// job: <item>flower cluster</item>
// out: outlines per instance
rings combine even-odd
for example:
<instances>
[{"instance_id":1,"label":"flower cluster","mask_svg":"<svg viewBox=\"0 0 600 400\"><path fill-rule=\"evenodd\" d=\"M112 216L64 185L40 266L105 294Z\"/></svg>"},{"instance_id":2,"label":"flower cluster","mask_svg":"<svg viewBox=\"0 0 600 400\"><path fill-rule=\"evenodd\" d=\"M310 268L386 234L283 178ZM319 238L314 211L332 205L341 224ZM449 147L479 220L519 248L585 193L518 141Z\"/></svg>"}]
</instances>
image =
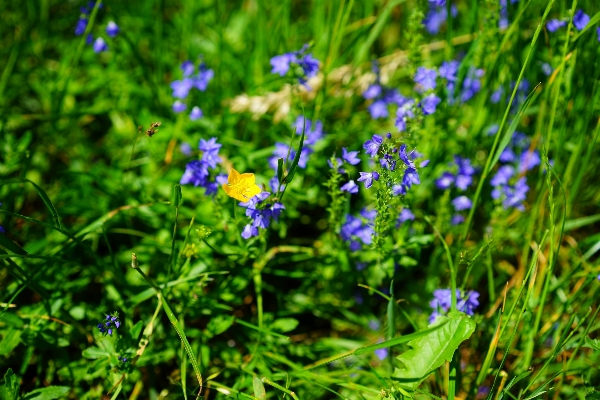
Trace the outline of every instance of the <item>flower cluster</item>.
<instances>
[{"instance_id":1,"label":"flower cluster","mask_svg":"<svg viewBox=\"0 0 600 400\"><path fill-rule=\"evenodd\" d=\"M429 10L422 22L428 32L432 35L438 34L442 26L446 21L448 16L447 9L445 5L446 1L444 0L430 0L429 5ZM451 5L451 11L452 17L457 17L458 11L455 5Z\"/></svg>"},{"instance_id":2,"label":"flower cluster","mask_svg":"<svg viewBox=\"0 0 600 400\"><path fill-rule=\"evenodd\" d=\"M394 89L386 87L381 83L380 74L378 63L375 60L372 64L372 70L376 77L375 82L368 87L363 94L363 98L372 101L368 108L370 114L373 119L386 118L389 116L388 106L394 104L400 107L410 101L410 100L402 96L397 89Z\"/></svg>"},{"instance_id":3,"label":"flower cluster","mask_svg":"<svg viewBox=\"0 0 600 400\"><path fill-rule=\"evenodd\" d=\"M292 66L298 66L292 71L300 84L306 85L306 79L313 77L316 75L319 69L319 62L309 51L309 45L305 44L300 50L282 54L271 58L270 63L272 67L271 73L278 74L283 77L289 72Z\"/></svg>"},{"instance_id":4,"label":"flower cluster","mask_svg":"<svg viewBox=\"0 0 600 400\"><path fill-rule=\"evenodd\" d=\"M437 188L444 190L448 190L455 187L461 191L466 191L473 182L473 177L476 172L475 168L471 164L471 160L455 155L453 164L450 164L451 167L456 167L457 172L455 173L448 171L445 172L435 181ZM461 195L453 199L451 203L457 212L470 209L472 205L471 200L465 195ZM451 223L455 225L462 223L464 220L464 216L457 214L452 217Z\"/></svg>"},{"instance_id":5,"label":"flower cluster","mask_svg":"<svg viewBox=\"0 0 600 400\"><path fill-rule=\"evenodd\" d=\"M530 151L528 148L529 141L527 136L519 132L515 132L512 141L501 154L499 160L502 164L495 175L489 182L494 188L492 191L492 198L496 200L502 200L504 209L512 208L516 208L522 211L525 210L523 203L529 190L526 178L524 174L528 171L539 165L541 161L537 150ZM518 157L515 152L521 152Z\"/></svg>"},{"instance_id":6,"label":"flower cluster","mask_svg":"<svg viewBox=\"0 0 600 400\"><path fill-rule=\"evenodd\" d=\"M173 81L170 86L173 91L172 96L176 99L172 107L172 108L175 113L181 113L187 109L187 105L182 100L186 99L194 87L203 93L206 90L209 83L214 77L214 70L207 68L205 63L201 61L198 68L198 72L195 76L195 64L188 60L181 64L180 68L181 68L183 75L183 79ZM197 120L203 116L203 112L198 106L194 106L190 113L190 120Z\"/></svg>"},{"instance_id":7,"label":"flower cluster","mask_svg":"<svg viewBox=\"0 0 600 400\"><path fill-rule=\"evenodd\" d=\"M346 215L346 222L342 225L340 233L341 239L348 243L349 243L350 250L354 252L360 250L363 245L371 245L372 243L374 231L374 221L377 214L375 210L368 210L367 208L363 208L358 218L351 215Z\"/></svg>"},{"instance_id":8,"label":"flower cluster","mask_svg":"<svg viewBox=\"0 0 600 400\"><path fill-rule=\"evenodd\" d=\"M246 225L243 230L241 235L245 240L259 235L259 228L265 229L270 225L271 219L277 221L282 211L286 207L281 203L276 201L271 204L265 201L270 197L270 192L261 192L246 202L239 203L239 205L246 208L246 216L251 218L252 222Z\"/></svg>"},{"instance_id":9,"label":"flower cluster","mask_svg":"<svg viewBox=\"0 0 600 400\"><path fill-rule=\"evenodd\" d=\"M434 297L429 306L434 310L429 318L429 323L434 323L437 317L446 313L451 309L451 289L438 289L434 291ZM457 310L465 313L468 315L473 315L475 310L479 305L478 298L480 294L475 291L469 291L463 294L456 288L457 304Z\"/></svg>"},{"instance_id":10,"label":"flower cluster","mask_svg":"<svg viewBox=\"0 0 600 400\"><path fill-rule=\"evenodd\" d=\"M210 170L217 168L217 163L221 162L219 155L219 150L222 145L216 142L218 140L214 137L206 141L201 138L199 145L199 149L202 153L200 159L189 162L181 179L179 184L192 184L196 187L200 186L206 188L206 195L214 194L217 192L219 185L227 182L227 175L217 175L214 181L210 180Z\"/></svg>"},{"instance_id":11,"label":"flower cluster","mask_svg":"<svg viewBox=\"0 0 600 400\"><path fill-rule=\"evenodd\" d=\"M75 29L75 35L79 36L84 34L88 25L89 19L95 5L95 1L89 1L87 6L80 7L81 14L77 22ZM94 40L93 36L90 32L86 38L86 44L92 44L94 52L98 53L108 51L108 45L105 39L100 36ZM106 27L106 34L112 38L116 37L120 30L117 24L113 21L109 21ZM100 3L97 8L102 8L104 4Z\"/></svg>"},{"instance_id":12,"label":"flower cluster","mask_svg":"<svg viewBox=\"0 0 600 400\"><path fill-rule=\"evenodd\" d=\"M589 23L591 18L581 9L576 11L573 17L573 26L579 31L583 30L588 23ZM550 32L555 32L559 29L567 25L567 21L560 19L552 19L546 23L546 29ZM600 34L599 32L599 42L600 40ZM596 31L600 32L600 29Z\"/></svg>"},{"instance_id":13,"label":"flower cluster","mask_svg":"<svg viewBox=\"0 0 600 400\"><path fill-rule=\"evenodd\" d=\"M358 157L359 151L348 151L347 148L342 148L342 158L337 158L336 161L337 166L340 173L346 173L342 166L346 163L350 165L356 165L360 163L360 159ZM348 182L340 187L340 191L345 191L351 194L355 194L358 193L359 188L354 180L349 180ZM330 160L327 161L332 169L334 166Z\"/></svg>"},{"instance_id":14,"label":"flower cluster","mask_svg":"<svg viewBox=\"0 0 600 400\"><path fill-rule=\"evenodd\" d=\"M297 135L302 135L303 129L305 133L305 137L302 150L299 158L298 167L302 168L306 168L310 155L314 152L313 147L322 139L324 135L322 122L317 120L313 122L301 116L298 116L293 126ZM278 161L279 157L285 160L293 160L296 155L296 150L285 144L277 141L273 154L269 159L269 166L275 171L277 171Z\"/></svg>"},{"instance_id":15,"label":"flower cluster","mask_svg":"<svg viewBox=\"0 0 600 400\"><path fill-rule=\"evenodd\" d=\"M508 9L507 4L507 0L500 0L500 18L498 24L498 25L500 29L505 29L508 27L509 23ZM511 4L517 3L520 0L510 0Z\"/></svg>"},{"instance_id":16,"label":"flower cluster","mask_svg":"<svg viewBox=\"0 0 600 400\"><path fill-rule=\"evenodd\" d=\"M97 327L100 331L102 333L106 335L107 333L110 337L121 325L117 311L111 315L107 314L105 320L97 325Z\"/></svg>"}]
</instances>

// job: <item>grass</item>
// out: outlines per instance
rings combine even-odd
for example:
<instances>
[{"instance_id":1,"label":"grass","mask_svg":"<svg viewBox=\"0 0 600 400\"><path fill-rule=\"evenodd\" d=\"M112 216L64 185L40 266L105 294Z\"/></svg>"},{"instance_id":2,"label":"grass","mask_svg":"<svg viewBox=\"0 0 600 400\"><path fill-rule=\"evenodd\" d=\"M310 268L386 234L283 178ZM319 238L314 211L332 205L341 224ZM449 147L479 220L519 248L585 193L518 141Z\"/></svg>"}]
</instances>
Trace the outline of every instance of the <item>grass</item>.
<instances>
[{"instance_id":1,"label":"grass","mask_svg":"<svg viewBox=\"0 0 600 400\"><path fill-rule=\"evenodd\" d=\"M85 34L73 35L82 3L49 0L0 5L0 227L0 399L177 399L182 398L311 399L594 399L600 395L598 294L600 201L598 163L600 45L597 34L600 10L594 1L523 0L503 6L496 0L455 0L437 9L424 0L243 1L177 0L91 3ZM275 177L277 190L257 208L280 201L286 208L253 238L244 239L250 214L215 185L216 194L180 181L189 162L206 156L197 143L215 137L222 146L210 179L234 169L252 174L265 192ZM404 131L396 127L396 104L387 105L388 117L372 118L373 100L362 96L374 82L416 100ZM300 49L306 43L319 64L318 73L302 86L293 67L284 77L271 73L271 57ZM171 82L184 78L180 66L186 59L215 71L205 90L192 89L184 100L186 112L174 113ZM460 60L453 92L440 76L435 89L422 91L413 80L420 66L440 70L443 61ZM500 169L514 167L508 190L524 177L528 190L521 200L509 206L492 191ZM414 160L420 178L402 196L392 194L409 166L394 154L402 143L425 156ZM474 169L466 188L439 189L436 182L445 171L457 176L456 155L469 160ZM365 141L390 132L379 153L390 152L398 163L395 172L382 167L362 150ZM458 15L430 34L422 22L431 12L451 14L455 5ZM433 325L429 321L435 290L448 288L448 304ZM116 311L121 324L112 335L102 334L96 326ZM96 53L86 41L87 34L105 38L109 51ZM358 177L377 168L381 178L368 190ZM359 151L357 166L335 160L343 150ZM429 92L442 99L431 115L422 111ZM584 30L571 18L581 8L591 18ZM285 145L286 157L272 169L269 159ZM113 39L104 32L108 21L115 21L121 30ZM459 99L472 80L480 82L470 99ZM464 194L472 206L458 211L453 200ZM354 195L340 189L350 178L360 186ZM552 33L546 24L553 19L565 20L565 25ZM536 153L540 162L524 170L524 158ZM193 105L202 108L203 117L193 121L188 117ZM317 119L323 124L323 138L312 140ZM411 211L414 218L395 224L402 209ZM378 213L371 222L359 212L365 207ZM307 121L295 133L294 122L303 114ZM478 305L468 308L473 291L479 293ZM363 231L354 230L347 241L352 217ZM504 89L496 102L491 99L499 88ZM498 29L500 20L507 16L509 23Z\"/></svg>"}]
</instances>

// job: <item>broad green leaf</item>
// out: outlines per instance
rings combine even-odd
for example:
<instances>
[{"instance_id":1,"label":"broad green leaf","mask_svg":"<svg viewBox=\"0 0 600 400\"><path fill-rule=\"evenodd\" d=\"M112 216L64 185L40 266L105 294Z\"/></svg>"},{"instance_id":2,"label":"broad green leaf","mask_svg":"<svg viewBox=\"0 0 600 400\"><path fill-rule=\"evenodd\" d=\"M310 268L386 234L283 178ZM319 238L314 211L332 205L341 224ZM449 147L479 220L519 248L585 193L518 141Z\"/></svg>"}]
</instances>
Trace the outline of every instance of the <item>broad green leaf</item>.
<instances>
[{"instance_id":1,"label":"broad green leaf","mask_svg":"<svg viewBox=\"0 0 600 400\"><path fill-rule=\"evenodd\" d=\"M22 331L14 329L9 329L3 334L3 338L0 342L0 356L6 355L12 352L19 344Z\"/></svg>"},{"instance_id":2,"label":"broad green leaf","mask_svg":"<svg viewBox=\"0 0 600 400\"><path fill-rule=\"evenodd\" d=\"M443 326L407 343L412 348L396 358L405 366L396 369L393 376L404 388L413 391L433 372L438 368L446 361L450 361L454 353L462 342L469 338L475 329L475 323L468 317L461 313L456 313L450 317L437 317L447 322Z\"/></svg>"},{"instance_id":3,"label":"broad green leaf","mask_svg":"<svg viewBox=\"0 0 600 400\"><path fill-rule=\"evenodd\" d=\"M255 375L253 377L253 385L254 393L255 397L260 398L258 399L265 400L266 398L266 393L263 382L261 381L262 380Z\"/></svg>"},{"instance_id":4,"label":"broad green leaf","mask_svg":"<svg viewBox=\"0 0 600 400\"><path fill-rule=\"evenodd\" d=\"M291 318L282 318L275 320L270 326L271 329L276 331L283 332L288 332L293 330L298 326L299 322L297 319Z\"/></svg>"},{"instance_id":5,"label":"broad green leaf","mask_svg":"<svg viewBox=\"0 0 600 400\"><path fill-rule=\"evenodd\" d=\"M60 386L50 386L48 387L34 390L23 397L23 400L52 400L62 398L70 391L70 387Z\"/></svg>"},{"instance_id":6,"label":"broad green leaf","mask_svg":"<svg viewBox=\"0 0 600 400\"><path fill-rule=\"evenodd\" d=\"M82 352L82 356L88 359L97 359L106 357L110 356L110 353L105 350L101 349L97 347L89 347L91 348L87 348Z\"/></svg>"}]
</instances>

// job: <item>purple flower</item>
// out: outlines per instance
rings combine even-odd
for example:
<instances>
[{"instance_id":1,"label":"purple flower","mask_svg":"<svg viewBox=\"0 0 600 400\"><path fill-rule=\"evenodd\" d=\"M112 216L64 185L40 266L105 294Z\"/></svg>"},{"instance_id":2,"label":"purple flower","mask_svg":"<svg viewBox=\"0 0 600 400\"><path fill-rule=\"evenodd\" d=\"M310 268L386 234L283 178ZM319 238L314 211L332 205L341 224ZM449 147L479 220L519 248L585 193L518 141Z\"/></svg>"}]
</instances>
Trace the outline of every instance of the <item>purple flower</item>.
<instances>
[{"instance_id":1,"label":"purple flower","mask_svg":"<svg viewBox=\"0 0 600 400\"><path fill-rule=\"evenodd\" d=\"M121 326L121 323L118 317L118 314L112 315L108 315L107 313L106 318L107 319L103 322L98 324L97 326L101 333L106 334L107 334L112 337L113 332Z\"/></svg>"},{"instance_id":2,"label":"purple flower","mask_svg":"<svg viewBox=\"0 0 600 400\"><path fill-rule=\"evenodd\" d=\"M450 221L452 225L459 225L463 223L465 219L463 215L457 214L456 214L452 216L451 221Z\"/></svg>"},{"instance_id":3,"label":"purple flower","mask_svg":"<svg viewBox=\"0 0 600 400\"><path fill-rule=\"evenodd\" d=\"M597 27L596 31L597 35L597 39L599 43L600 41L600 27Z\"/></svg>"},{"instance_id":4,"label":"purple flower","mask_svg":"<svg viewBox=\"0 0 600 400\"><path fill-rule=\"evenodd\" d=\"M387 104L384 100L376 100L368 106L369 112L372 118L374 119L383 118L387 118L389 115Z\"/></svg>"},{"instance_id":5,"label":"purple flower","mask_svg":"<svg viewBox=\"0 0 600 400\"><path fill-rule=\"evenodd\" d=\"M382 93L382 89L381 85L377 84L374 84L369 86L365 92L363 93L363 97L366 99L373 99L380 96Z\"/></svg>"},{"instance_id":6,"label":"purple flower","mask_svg":"<svg viewBox=\"0 0 600 400\"><path fill-rule=\"evenodd\" d=\"M446 0L429 0L430 5L436 6L438 7L442 7L446 5Z\"/></svg>"},{"instance_id":7,"label":"purple flower","mask_svg":"<svg viewBox=\"0 0 600 400\"><path fill-rule=\"evenodd\" d=\"M375 181L379 180L379 174L375 171L374 171L370 173L363 172L359 172L360 176L358 179L358 182L364 182L366 190L367 189L369 189L372 185L374 179Z\"/></svg>"},{"instance_id":8,"label":"purple flower","mask_svg":"<svg viewBox=\"0 0 600 400\"><path fill-rule=\"evenodd\" d=\"M343 185L340 189L342 191L346 191L352 194L358 193L359 189L358 184L357 186L353 179L349 181L349 182Z\"/></svg>"},{"instance_id":9,"label":"purple flower","mask_svg":"<svg viewBox=\"0 0 600 400\"><path fill-rule=\"evenodd\" d=\"M394 171L396 167L396 161L391 154L386 154L381 158L379 159L381 167L387 169L391 171Z\"/></svg>"},{"instance_id":10,"label":"purple flower","mask_svg":"<svg viewBox=\"0 0 600 400\"><path fill-rule=\"evenodd\" d=\"M492 94L490 98L490 100L493 104L497 104L500 101L503 94L503 88L501 87L497 88Z\"/></svg>"},{"instance_id":11,"label":"purple flower","mask_svg":"<svg viewBox=\"0 0 600 400\"><path fill-rule=\"evenodd\" d=\"M422 91L433 90L436 86L437 71L434 69L428 69L424 67L419 67L415 75L414 80L418 86L418 90Z\"/></svg>"},{"instance_id":12,"label":"purple flower","mask_svg":"<svg viewBox=\"0 0 600 400\"><path fill-rule=\"evenodd\" d=\"M441 312L446 313L451 307L451 289L438 289L434 291L434 297L429 306L435 310L430 316L429 323L433 323L435 319ZM475 310L479 305L478 299L479 293L475 291L469 291L462 296L460 292L457 288L456 292L457 302L457 309L469 315L473 315Z\"/></svg>"},{"instance_id":13,"label":"purple flower","mask_svg":"<svg viewBox=\"0 0 600 400\"><path fill-rule=\"evenodd\" d=\"M451 187L454 183L455 178L454 175L449 172L444 172L441 177L436 180L436 186L440 189L445 190Z\"/></svg>"},{"instance_id":14,"label":"purple flower","mask_svg":"<svg viewBox=\"0 0 600 400\"><path fill-rule=\"evenodd\" d=\"M439 69L439 73L440 77L445 79L449 82L455 82L457 79L458 70L460 63L454 60L449 62L445 61L442 64Z\"/></svg>"},{"instance_id":15,"label":"purple flower","mask_svg":"<svg viewBox=\"0 0 600 400\"><path fill-rule=\"evenodd\" d=\"M340 173L345 173L345 171L342 166L343 166L343 160L340 158L335 158L337 167L337 171ZM333 169L334 167L334 165L330 158L329 160L328 158L327 162L330 168Z\"/></svg>"},{"instance_id":16,"label":"purple flower","mask_svg":"<svg viewBox=\"0 0 600 400\"><path fill-rule=\"evenodd\" d=\"M415 219L415 215L408 208L404 208L399 214L399 215L396 222L396 228L400 227L404 222L408 221L412 221Z\"/></svg>"},{"instance_id":17,"label":"purple flower","mask_svg":"<svg viewBox=\"0 0 600 400\"><path fill-rule=\"evenodd\" d=\"M407 191L407 190L406 186L398 184L392 186L392 192L395 196L406 195Z\"/></svg>"},{"instance_id":18,"label":"purple flower","mask_svg":"<svg viewBox=\"0 0 600 400\"><path fill-rule=\"evenodd\" d=\"M465 102L469 100L475 96L481 89L481 83L480 79L484 74L484 70L471 67L464 81L463 80L463 85L461 97L461 101Z\"/></svg>"},{"instance_id":19,"label":"purple flower","mask_svg":"<svg viewBox=\"0 0 600 400\"><path fill-rule=\"evenodd\" d=\"M184 77L188 77L192 75L194 73L195 69L194 64L189 60L185 60L180 66L181 71L182 69L183 75Z\"/></svg>"},{"instance_id":20,"label":"purple flower","mask_svg":"<svg viewBox=\"0 0 600 400\"><path fill-rule=\"evenodd\" d=\"M552 66L548 63L545 62L541 64L541 69L544 74L544 75L549 76L552 74L553 70Z\"/></svg>"},{"instance_id":21,"label":"purple flower","mask_svg":"<svg viewBox=\"0 0 600 400\"><path fill-rule=\"evenodd\" d=\"M447 12L446 8L442 8L438 10L434 9L435 8L430 8L430 9L425 17L422 22L428 32L432 35L439 33L441 26L446 22L447 16Z\"/></svg>"},{"instance_id":22,"label":"purple flower","mask_svg":"<svg viewBox=\"0 0 600 400\"><path fill-rule=\"evenodd\" d=\"M409 157L409 156L406 152L406 144L402 144L400 147L399 154L399 158L407 167L411 168L415 168L415 166L413 162Z\"/></svg>"},{"instance_id":23,"label":"purple flower","mask_svg":"<svg viewBox=\"0 0 600 400\"><path fill-rule=\"evenodd\" d=\"M197 106L194 106L190 114L190 119L193 121L197 120L201 118L202 118L203 114L202 110Z\"/></svg>"},{"instance_id":24,"label":"purple flower","mask_svg":"<svg viewBox=\"0 0 600 400\"><path fill-rule=\"evenodd\" d=\"M420 107L422 108L423 114L428 115L433 114L436 110L437 105L441 102L441 99L434 94L432 93L421 100Z\"/></svg>"},{"instance_id":25,"label":"purple flower","mask_svg":"<svg viewBox=\"0 0 600 400\"><path fill-rule=\"evenodd\" d=\"M94 52L98 53L103 52L108 50L108 46L105 41L102 37L98 37L94 42L93 47Z\"/></svg>"},{"instance_id":26,"label":"purple flower","mask_svg":"<svg viewBox=\"0 0 600 400\"><path fill-rule=\"evenodd\" d=\"M352 165L356 165L360 163L360 159L358 157L359 152L357 151L348 151L347 148L342 148L342 159L348 163Z\"/></svg>"},{"instance_id":27,"label":"purple flower","mask_svg":"<svg viewBox=\"0 0 600 400\"><path fill-rule=\"evenodd\" d=\"M4 227L0 225L0 233L2 234L6 234L6 231Z\"/></svg>"},{"instance_id":28,"label":"purple flower","mask_svg":"<svg viewBox=\"0 0 600 400\"><path fill-rule=\"evenodd\" d=\"M583 30L590 20L590 18L587 14L586 15L582 9L579 9L575 14L573 17L573 24L577 30L581 31L582 30Z\"/></svg>"},{"instance_id":29,"label":"purple flower","mask_svg":"<svg viewBox=\"0 0 600 400\"><path fill-rule=\"evenodd\" d=\"M414 114L413 110L414 100L408 98L405 103L399 106L396 113L396 118L395 125L398 130L402 133L406 128L406 124L409 118L414 118Z\"/></svg>"},{"instance_id":30,"label":"purple flower","mask_svg":"<svg viewBox=\"0 0 600 400\"><path fill-rule=\"evenodd\" d=\"M363 147L368 155L373 158L376 157L377 153L378 152L380 147L383 142L383 138L379 135L374 134L376 135L373 135L371 140L367 140L364 144Z\"/></svg>"},{"instance_id":31,"label":"purple flower","mask_svg":"<svg viewBox=\"0 0 600 400\"><path fill-rule=\"evenodd\" d=\"M563 27L567 24L566 21L564 21L556 19L553 19L546 23L546 27L548 31L552 32L552 33Z\"/></svg>"},{"instance_id":32,"label":"purple flower","mask_svg":"<svg viewBox=\"0 0 600 400\"><path fill-rule=\"evenodd\" d=\"M510 179L514 174L515 171L513 167L509 165L504 165L506 166L501 166L495 176L491 179L490 184L493 186L498 186L507 185Z\"/></svg>"},{"instance_id":33,"label":"purple flower","mask_svg":"<svg viewBox=\"0 0 600 400\"><path fill-rule=\"evenodd\" d=\"M185 171L179 183L183 185L192 183L196 187L205 185L209 175L208 168L207 164L198 160L193 160L186 165Z\"/></svg>"},{"instance_id":34,"label":"purple flower","mask_svg":"<svg viewBox=\"0 0 600 400\"><path fill-rule=\"evenodd\" d=\"M181 102L181 101L178 100L174 102L172 108L175 113L180 113L186 110L187 107L186 104Z\"/></svg>"},{"instance_id":35,"label":"purple flower","mask_svg":"<svg viewBox=\"0 0 600 400\"><path fill-rule=\"evenodd\" d=\"M185 142L182 142L180 146L180 150L184 155L189 156L191 155L193 150L192 149L189 143Z\"/></svg>"},{"instance_id":36,"label":"purple flower","mask_svg":"<svg viewBox=\"0 0 600 400\"><path fill-rule=\"evenodd\" d=\"M193 80L189 78L184 78L183 80L177 81L173 81L170 85L173 91L172 96L176 98L184 99L188 96L189 92L193 86Z\"/></svg>"},{"instance_id":37,"label":"purple flower","mask_svg":"<svg viewBox=\"0 0 600 400\"><path fill-rule=\"evenodd\" d=\"M298 116L294 124L293 125L296 130L296 134L301 135L304 129L305 137L304 144L310 146L314 145L323 138L323 125L321 121L317 120L314 123L310 120L306 119L306 121L302 116Z\"/></svg>"},{"instance_id":38,"label":"purple flower","mask_svg":"<svg viewBox=\"0 0 600 400\"><path fill-rule=\"evenodd\" d=\"M407 189L411 188L413 184L420 184L420 178L416 169L414 168L410 168L410 167L406 169L405 170L403 178L402 183Z\"/></svg>"},{"instance_id":39,"label":"purple flower","mask_svg":"<svg viewBox=\"0 0 600 400\"><path fill-rule=\"evenodd\" d=\"M295 60L296 56L292 53L285 53L285 54L274 56L270 61L272 68L271 74L278 74L282 77L286 75L289 70L291 62Z\"/></svg>"},{"instance_id":40,"label":"purple flower","mask_svg":"<svg viewBox=\"0 0 600 400\"><path fill-rule=\"evenodd\" d=\"M537 150L530 151L528 150L524 150L520 157L519 174L530 170L539 165L541 161L539 154Z\"/></svg>"},{"instance_id":41,"label":"purple flower","mask_svg":"<svg viewBox=\"0 0 600 400\"><path fill-rule=\"evenodd\" d=\"M117 24L113 21L109 21L106 27L106 32L108 36L112 38L116 37L120 30Z\"/></svg>"},{"instance_id":42,"label":"purple flower","mask_svg":"<svg viewBox=\"0 0 600 400\"><path fill-rule=\"evenodd\" d=\"M456 177L455 183L457 188L463 191L466 190L473 180L471 176L469 175L458 174Z\"/></svg>"},{"instance_id":43,"label":"purple flower","mask_svg":"<svg viewBox=\"0 0 600 400\"><path fill-rule=\"evenodd\" d=\"M214 71L206 67L206 66L203 62L199 67L199 71L196 76L192 78L193 86L199 90L203 92L206 90L209 83L214 77Z\"/></svg>"},{"instance_id":44,"label":"purple flower","mask_svg":"<svg viewBox=\"0 0 600 400\"><path fill-rule=\"evenodd\" d=\"M377 211L373 209L369 209L366 207L365 207L360 211L360 215L369 221L372 222L374 221L377 215Z\"/></svg>"},{"instance_id":45,"label":"purple flower","mask_svg":"<svg viewBox=\"0 0 600 400\"><path fill-rule=\"evenodd\" d=\"M75 29L75 35L79 36L83 34L85 31L86 30L88 21L87 18L79 18L79 20L77 22Z\"/></svg>"},{"instance_id":46,"label":"purple flower","mask_svg":"<svg viewBox=\"0 0 600 400\"><path fill-rule=\"evenodd\" d=\"M388 355L388 349L386 348L382 348L375 350L375 352L374 352L378 359L382 361L386 359Z\"/></svg>"},{"instance_id":47,"label":"purple flower","mask_svg":"<svg viewBox=\"0 0 600 400\"><path fill-rule=\"evenodd\" d=\"M299 60L299 64L303 70L304 74L309 78L315 76L318 71L319 67L319 61L310 54L306 54L303 58Z\"/></svg>"},{"instance_id":48,"label":"purple flower","mask_svg":"<svg viewBox=\"0 0 600 400\"><path fill-rule=\"evenodd\" d=\"M472 205L472 201L467 197L463 195L456 198L451 202L453 205L456 211L460 211L470 209Z\"/></svg>"},{"instance_id":49,"label":"purple flower","mask_svg":"<svg viewBox=\"0 0 600 400\"><path fill-rule=\"evenodd\" d=\"M256 227L251 224L247 224L244 228L241 234L242 238L247 240L252 237L258 236L259 232L257 227Z\"/></svg>"}]
</instances>

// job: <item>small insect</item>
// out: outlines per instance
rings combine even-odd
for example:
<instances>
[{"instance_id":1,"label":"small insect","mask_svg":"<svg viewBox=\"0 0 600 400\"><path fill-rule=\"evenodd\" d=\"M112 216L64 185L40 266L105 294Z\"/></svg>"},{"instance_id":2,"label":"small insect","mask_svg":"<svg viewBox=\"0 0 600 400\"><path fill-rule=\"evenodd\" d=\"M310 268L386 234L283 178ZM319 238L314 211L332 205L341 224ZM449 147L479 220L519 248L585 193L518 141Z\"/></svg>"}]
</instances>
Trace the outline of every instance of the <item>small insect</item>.
<instances>
[{"instance_id":1,"label":"small insect","mask_svg":"<svg viewBox=\"0 0 600 400\"><path fill-rule=\"evenodd\" d=\"M246 202L261 192L261 190L259 186L255 184L255 175L251 173L245 173L241 174L233 168L229 175L227 184L221 185L227 194L227 195L242 202Z\"/></svg>"}]
</instances>

